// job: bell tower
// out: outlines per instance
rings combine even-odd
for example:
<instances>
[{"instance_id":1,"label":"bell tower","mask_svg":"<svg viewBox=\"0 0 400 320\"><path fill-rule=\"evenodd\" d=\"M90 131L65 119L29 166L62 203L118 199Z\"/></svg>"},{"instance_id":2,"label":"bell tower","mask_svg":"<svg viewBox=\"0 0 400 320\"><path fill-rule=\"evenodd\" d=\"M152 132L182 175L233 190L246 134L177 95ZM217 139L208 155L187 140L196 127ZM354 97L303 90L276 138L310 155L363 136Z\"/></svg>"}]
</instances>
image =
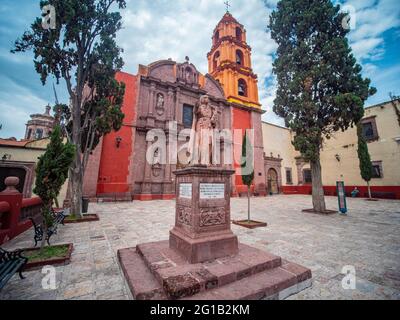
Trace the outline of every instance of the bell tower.
<instances>
[{"instance_id":1,"label":"bell tower","mask_svg":"<svg viewBox=\"0 0 400 320\"><path fill-rule=\"evenodd\" d=\"M213 45L207 56L208 60L208 68L209 72L215 79L219 81L223 88L228 101L237 104L255 108L261 109L261 105L258 98L257 75L253 73L251 59L251 48L246 41L246 31L243 25L241 24L227 11L214 30L212 40Z\"/></svg>"},{"instance_id":2,"label":"bell tower","mask_svg":"<svg viewBox=\"0 0 400 320\"><path fill-rule=\"evenodd\" d=\"M247 43L246 31L245 27L236 20L229 11L229 4L227 1L227 10L225 14L219 22L214 30L212 38L212 47L207 56L209 74L220 83L224 91L226 98L231 105L231 126L232 130L241 130L243 135L248 130L252 130L253 134L254 174L255 172L254 184L250 190L261 195L266 195L266 182L261 117L264 112L259 101L257 75L252 71L251 48ZM233 190L232 195L236 195L247 192L247 186L243 183L240 164L235 162L233 166L236 172L233 178ZM241 150L242 139L239 136L239 140L233 142L235 146Z\"/></svg>"}]
</instances>

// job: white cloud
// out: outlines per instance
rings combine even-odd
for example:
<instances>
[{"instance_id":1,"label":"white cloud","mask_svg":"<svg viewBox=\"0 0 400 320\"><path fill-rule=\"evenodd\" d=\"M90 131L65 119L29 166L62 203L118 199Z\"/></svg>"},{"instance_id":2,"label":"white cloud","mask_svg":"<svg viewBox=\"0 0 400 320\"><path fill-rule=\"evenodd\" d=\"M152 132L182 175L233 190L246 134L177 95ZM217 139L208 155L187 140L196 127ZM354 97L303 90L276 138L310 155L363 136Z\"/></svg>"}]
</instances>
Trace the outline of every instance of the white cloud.
<instances>
[{"instance_id":1,"label":"white cloud","mask_svg":"<svg viewBox=\"0 0 400 320\"><path fill-rule=\"evenodd\" d=\"M25 133L25 124L30 118L30 114L44 112L44 107L48 102L40 98L27 88L19 85L8 78L0 75L0 81L3 86L0 92L1 99L0 100L0 114L1 112L0 122L2 125L2 129L0 132L1 138L8 138L12 136L19 138L23 137ZM39 105L41 109L37 109Z\"/></svg>"},{"instance_id":2,"label":"white cloud","mask_svg":"<svg viewBox=\"0 0 400 320\"><path fill-rule=\"evenodd\" d=\"M127 9L122 11L124 27L118 34L118 43L124 50L125 72L136 73L138 64L148 64L157 60L171 58L176 61L183 61L185 56L189 56L192 63L203 73L208 73L207 54L211 47L211 39L214 28L225 13L224 1L204 0L196 2L184 0L173 1L160 0L156 1L136 0L127 2ZM247 33L247 42L252 48L252 63L253 71L258 75L260 100L263 104L263 108L271 113L275 90L275 83L271 89L266 86L265 79L272 79L272 56L276 50L277 46L267 31L268 20L276 1L268 1L267 8L263 0L237 0L232 3L231 12L236 19L245 26Z\"/></svg>"},{"instance_id":3,"label":"white cloud","mask_svg":"<svg viewBox=\"0 0 400 320\"><path fill-rule=\"evenodd\" d=\"M349 0L347 1L341 1L343 5L353 6L355 10L354 14L356 25L349 35L350 40L355 56L363 63L370 59L373 60L378 60L383 58L385 51L384 44L383 33L393 28L396 28L400 26L400 8L398 4L398 0L368 0L364 1L356 0Z\"/></svg>"},{"instance_id":4,"label":"white cloud","mask_svg":"<svg viewBox=\"0 0 400 320\"><path fill-rule=\"evenodd\" d=\"M177 61L184 61L184 56L189 56L200 72L207 73L207 54L210 49L213 30L225 12L223 1L207 0L190 1L186 0L128 0L126 9L121 11L123 18L123 29L118 33L117 42L124 50L123 58L125 62L124 71L136 74L139 64L148 64L157 60L171 58ZM364 74L372 78L373 82L380 84L386 89L384 79L394 80L395 76L392 72L378 72L378 62L385 57L385 32L400 25L400 8L397 0L335 0L339 3L353 5L356 10L357 25L355 29L350 32L349 37L354 53L364 67ZM276 6L277 0L236 0L231 2L231 13L246 27L248 44L252 47L253 71L258 74L260 100L266 112L262 119L283 125L283 120L274 114L272 110L276 87L276 82L272 74L273 55L277 47L266 30L270 13ZM31 113L40 112L47 103L31 90L21 84L11 83L0 91L0 108L3 127L0 135L23 135L24 125ZM18 27L18 34L27 27L27 22L32 21L31 15L38 11L37 3L23 13L14 17L10 25L4 24L0 25L0 33L5 36ZM5 53L0 53L0 59L5 60L11 65L21 65L28 62L25 56L11 56ZM9 14L14 10L14 4L10 8L2 11ZM6 38L6 46L11 45L14 34L10 39ZM7 81L9 74L0 77L1 82ZM46 96L53 101L51 89ZM33 71L33 64L28 67ZM36 74L34 81L39 81ZM392 82L393 87L399 82ZM25 80L25 86L29 85Z\"/></svg>"}]
</instances>

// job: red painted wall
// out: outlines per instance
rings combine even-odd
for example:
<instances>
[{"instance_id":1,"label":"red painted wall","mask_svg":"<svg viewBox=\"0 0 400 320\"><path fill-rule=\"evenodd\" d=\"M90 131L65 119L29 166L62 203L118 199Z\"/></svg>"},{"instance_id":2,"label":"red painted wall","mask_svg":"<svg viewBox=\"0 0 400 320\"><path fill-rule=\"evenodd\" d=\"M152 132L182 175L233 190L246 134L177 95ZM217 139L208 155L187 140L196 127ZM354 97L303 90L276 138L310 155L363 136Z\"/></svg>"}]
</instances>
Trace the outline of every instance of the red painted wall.
<instances>
[{"instance_id":1,"label":"red painted wall","mask_svg":"<svg viewBox=\"0 0 400 320\"><path fill-rule=\"evenodd\" d=\"M371 186L371 192L373 195L373 197L380 198L392 198L400 199L400 186ZM303 185L301 186L282 186L282 192L285 194L305 194L309 195L312 193L312 189L311 185ZM355 187L360 191L358 197L368 197L368 190L366 186L349 186L345 186L345 192L350 196L351 192L353 191ZM324 194L328 196L337 196L336 190L336 186L324 186Z\"/></svg>"},{"instance_id":2,"label":"red painted wall","mask_svg":"<svg viewBox=\"0 0 400 320\"><path fill-rule=\"evenodd\" d=\"M124 82L126 86L124 100L122 110L125 115L122 128L117 132L112 132L104 137L99 172L99 177L97 187L97 195L103 194L124 193L130 192L130 186L128 182L130 160L133 150L133 146L132 127L130 126L135 118L136 111L135 111L137 95L137 76L122 72L116 73L116 79L121 82ZM116 145L116 137L123 138L118 149Z\"/></svg>"},{"instance_id":3,"label":"red painted wall","mask_svg":"<svg viewBox=\"0 0 400 320\"><path fill-rule=\"evenodd\" d=\"M243 130L242 135L244 135L246 129L250 129L252 128L251 121L251 116L250 112L247 111L242 109L234 108L232 110L233 114L232 125L232 129L241 129ZM239 193L247 192L247 188L248 187L243 184L242 178L239 174L235 176L235 181L236 191ZM234 165L235 170L240 167L240 165L235 163L235 167ZM239 151L241 155L241 147ZM240 141L241 145L242 141Z\"/></svg>"}]
</instances>

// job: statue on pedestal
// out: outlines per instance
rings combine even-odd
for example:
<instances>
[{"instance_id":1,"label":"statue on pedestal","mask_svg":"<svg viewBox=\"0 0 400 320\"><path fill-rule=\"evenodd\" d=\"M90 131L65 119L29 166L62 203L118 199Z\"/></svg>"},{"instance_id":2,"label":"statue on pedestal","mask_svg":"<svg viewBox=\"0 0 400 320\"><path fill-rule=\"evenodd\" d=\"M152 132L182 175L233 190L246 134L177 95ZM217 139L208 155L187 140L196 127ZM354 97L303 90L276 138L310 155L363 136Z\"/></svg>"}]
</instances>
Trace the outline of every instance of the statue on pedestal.
<instances>
[{"instance_id":1,"label":"statue on pedestal","mask_svg":"<svg viewBox=\"0 0 400 320\"><path fill-rule=\"evenodd\" d=\"M212 163L215 143L214 136L214 130L217 126L218 122L218 112L210 104L208 95L204 95L200 97L199 103L195 106L192 129L188 150L191 155L190 165L201 165L210 166Z\"/></svg>"}]
</instances>

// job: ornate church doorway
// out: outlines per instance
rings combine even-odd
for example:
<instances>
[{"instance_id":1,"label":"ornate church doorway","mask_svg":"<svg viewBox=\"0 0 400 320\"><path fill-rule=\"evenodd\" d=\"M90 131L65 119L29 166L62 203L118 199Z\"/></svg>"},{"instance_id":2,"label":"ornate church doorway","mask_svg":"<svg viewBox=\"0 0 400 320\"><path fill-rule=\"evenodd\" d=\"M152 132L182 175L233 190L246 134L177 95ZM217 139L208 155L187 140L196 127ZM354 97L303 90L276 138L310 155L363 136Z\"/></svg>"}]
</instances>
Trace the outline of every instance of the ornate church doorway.
<instances>
[{"instance_id":1,"label":"ornate church doorway","mask_svg":"<svg viewBox=\"0 0 400 320\"><path fill-rule=\"evenodd\" d=\"M278 175L276 170L272 168L268 170L267 180L268 182L268 192L273 194L277 194L279 193L278 182Z\"/></svg>"}]
</instances>

